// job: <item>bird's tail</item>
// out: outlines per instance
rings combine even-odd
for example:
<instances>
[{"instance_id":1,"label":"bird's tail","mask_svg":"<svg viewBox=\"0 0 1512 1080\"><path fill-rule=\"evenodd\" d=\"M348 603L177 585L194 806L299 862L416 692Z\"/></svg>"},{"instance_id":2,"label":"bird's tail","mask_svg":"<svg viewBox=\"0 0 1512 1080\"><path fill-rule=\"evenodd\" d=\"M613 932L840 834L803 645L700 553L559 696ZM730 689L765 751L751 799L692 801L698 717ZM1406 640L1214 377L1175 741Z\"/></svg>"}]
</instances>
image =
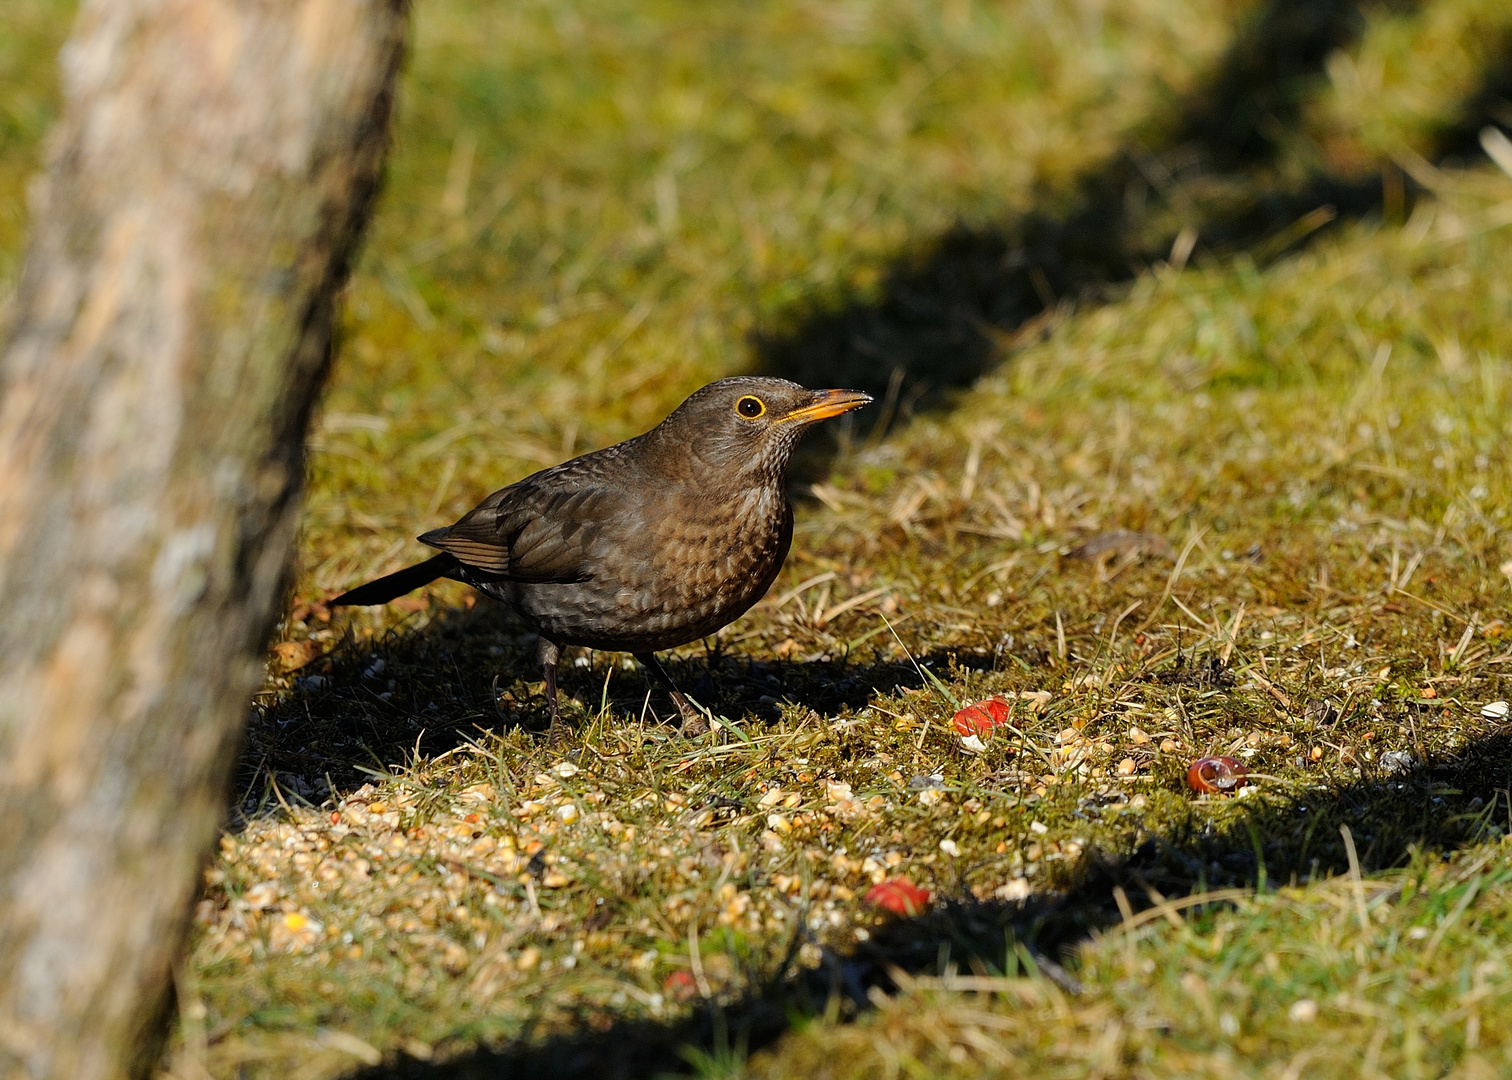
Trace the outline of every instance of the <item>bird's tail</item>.
<instances>
[{"instance_id":1,"label":"bird's tail","mask_svg":"<svg viewBox=\"0 0 1512 1080\"><path fill-rule=\"evenodd\" d=\"M330 606L362 606L383 604L439 578L450 576L459 564L453 555L443 553L425 561L400 570L362 585L330 601Z\"/></svg>"}]
</instances>

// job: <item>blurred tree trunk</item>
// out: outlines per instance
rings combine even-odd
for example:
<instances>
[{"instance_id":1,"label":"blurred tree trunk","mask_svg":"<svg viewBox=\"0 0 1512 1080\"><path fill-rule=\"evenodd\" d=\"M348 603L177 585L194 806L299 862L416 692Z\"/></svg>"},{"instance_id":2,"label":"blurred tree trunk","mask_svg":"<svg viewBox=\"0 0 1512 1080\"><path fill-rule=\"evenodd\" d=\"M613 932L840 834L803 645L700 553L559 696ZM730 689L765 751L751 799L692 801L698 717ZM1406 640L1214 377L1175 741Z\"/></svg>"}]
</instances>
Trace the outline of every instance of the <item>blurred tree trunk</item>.
<instances>
[{"instance_id":1,"label":"blurred tree trunk","mask_svg":"<svg viewBox=\"0 0 1512 1080\"><path fill-rule=\"evenodd\" d=\"M406 0L85 0L63 57L64 105L33 200L33 230L0 355L0 903L0 1075L88 1080L148 1074L167 1030L172 980L202 868L225 809L229 770L285 580L302 484L304 430L331 357L333 309L379 182L408 12Z\"/></svg>"}]
</instances>

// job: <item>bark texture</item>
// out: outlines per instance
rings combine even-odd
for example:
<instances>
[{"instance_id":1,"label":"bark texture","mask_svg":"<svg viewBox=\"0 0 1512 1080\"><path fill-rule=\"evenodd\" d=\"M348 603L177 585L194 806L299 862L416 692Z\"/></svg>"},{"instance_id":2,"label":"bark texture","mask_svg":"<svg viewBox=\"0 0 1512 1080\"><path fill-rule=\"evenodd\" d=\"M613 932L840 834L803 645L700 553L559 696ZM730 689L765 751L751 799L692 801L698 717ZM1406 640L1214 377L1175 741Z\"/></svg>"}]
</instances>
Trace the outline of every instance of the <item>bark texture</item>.
<instances>
[{"instance_id":1,"label":"bark texture","mask_svg":"<svg viewBox=\"0 0 1512 1080\"><path fill-rule=\"evenodd\" d=\"M0 1076L87 1080L145 1075L155 1062L199 873L223 815L230 766L283 584L297 520L305 426L331 356L333 305L377 189L407 18L406 0L86 0L62 57L65 107L33 198L33 231L0 356L0 990Z\"/></svg>"}]
</instances>

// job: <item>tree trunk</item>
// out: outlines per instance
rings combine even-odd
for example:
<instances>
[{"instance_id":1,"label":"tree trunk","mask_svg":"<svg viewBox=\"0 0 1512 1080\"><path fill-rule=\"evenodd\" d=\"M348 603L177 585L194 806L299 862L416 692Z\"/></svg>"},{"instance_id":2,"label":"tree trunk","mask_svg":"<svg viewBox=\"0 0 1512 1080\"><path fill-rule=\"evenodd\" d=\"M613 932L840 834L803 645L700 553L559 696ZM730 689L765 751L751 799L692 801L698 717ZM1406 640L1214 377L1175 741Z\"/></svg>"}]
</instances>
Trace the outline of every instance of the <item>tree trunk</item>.
<instances>
[{"instance_id":1,"label":"tree trunk","mask_svg":"<svg viewBox=\"0 0 1512 1080\"><path fill-rule=\"evenodd\" d=\"M65 103L33 201L33 230L0 359L0 966L0 1075L84 1080L146 1075L161 1052L173 980L201 870L225 810L230 766L286 576L302 485L304 429L331 357L333 307L377 189L408 14L406 0L85 0L62 59Z\"/></svg>"}]
</instances>

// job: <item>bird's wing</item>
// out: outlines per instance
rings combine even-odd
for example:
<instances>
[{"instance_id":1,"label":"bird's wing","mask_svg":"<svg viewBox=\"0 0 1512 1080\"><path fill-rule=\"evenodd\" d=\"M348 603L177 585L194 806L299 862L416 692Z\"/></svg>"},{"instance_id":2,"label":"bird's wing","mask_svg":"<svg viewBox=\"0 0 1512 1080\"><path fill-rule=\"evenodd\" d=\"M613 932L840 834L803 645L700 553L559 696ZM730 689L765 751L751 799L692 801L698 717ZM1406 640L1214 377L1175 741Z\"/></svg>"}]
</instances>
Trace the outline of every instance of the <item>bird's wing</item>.
<instances>
[{"instance_id":1,"label":"bird's wing","mask_svg":"<svg viewBox=\"0 0 1512 1080\"><path fill-rule=\"evenodd\" d=\"M450 553L465 565L508 580L533 583L573 583L591 578L590 557L604 531L623 516L626 500L617 490L598 486L561 485L529 478L495 493L449 528L435 530L420 537L422 541Z\"/></svg>"}]
</instances>

